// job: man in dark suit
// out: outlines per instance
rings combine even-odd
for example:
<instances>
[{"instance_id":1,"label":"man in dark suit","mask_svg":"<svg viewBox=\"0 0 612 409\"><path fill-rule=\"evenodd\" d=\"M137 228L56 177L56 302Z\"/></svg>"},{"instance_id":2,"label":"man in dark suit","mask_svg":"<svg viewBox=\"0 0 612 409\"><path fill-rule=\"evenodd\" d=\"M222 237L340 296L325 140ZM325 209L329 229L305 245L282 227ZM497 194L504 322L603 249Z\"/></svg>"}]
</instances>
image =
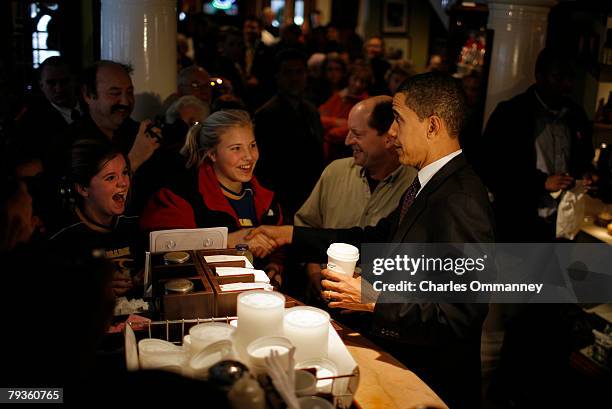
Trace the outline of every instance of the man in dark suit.
<instances>
[{"instance_id":1,"label":"man in dark suit","mask_svg":"<svg viewBox=\"0 0 612 409\"><path fill-rule=\"evenodd\" d=\"M521 94L499 104L489 118L475 163L475 168L495 197L494 206L500 242L550 242L556 239L556 219L559 196L551 197L554 193L571 188L574 182L583 178L586 184L590 184L591 161L594 155L591 137L592 132L589 120L583 108L569 99L574 73L566 51L546 48L539 54L535 68L536 83Z\"/></svg>"},{"instance_id":2,"label":"man in dark suit","mask_svg":"<svg viewBox=\"0 0 612 409\"><path fill-rule=\"evenodd\" d=\"M40 80L39 85L42 95L31 100L19 114L15 120L14 145L19 154L40 159L46 161L56 150L56 146L69 125L81 116L81 111L76 94L76 87L74 75L68 62L62 57L53 56L46 59L39 67Z\"/></svg>"},{"instance_id":3,"label":"man in dark suit","mask_svg":"<svg viewBox=\"0 0 612 409\"><path fill-rule=\"evenodd\" d=\"M343 242L355 244L381 242L430 243L494 242L493 216L484 186L464 158L458 140L463 118L463 94L453 77L439 73L427 73L412 77L402 84L393 98L394 122L389 133L397 138L396 144L401 164L417 168L418 176L405 193L397 209L389 216L380 220L376 226L341 230L323 230L286 226L274 229L266 227L258 229L281 244L290 243L304 251L305 256L320 254L331 242ZM374 334L376 341L420 376L453 408L475 408L480 406L480 335L487 308L486 304L394 303L363 302L361 291L361 278L354 278L324 270L324 296L331 301L328 306L372 312Z\"/></svg>"}]
</instances>

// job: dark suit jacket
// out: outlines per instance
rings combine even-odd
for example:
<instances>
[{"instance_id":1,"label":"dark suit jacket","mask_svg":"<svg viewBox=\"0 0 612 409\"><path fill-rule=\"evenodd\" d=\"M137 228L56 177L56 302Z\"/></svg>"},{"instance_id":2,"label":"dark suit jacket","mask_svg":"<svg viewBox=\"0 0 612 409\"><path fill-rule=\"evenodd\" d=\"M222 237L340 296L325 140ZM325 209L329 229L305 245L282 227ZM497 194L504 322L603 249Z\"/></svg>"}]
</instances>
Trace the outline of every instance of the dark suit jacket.
<instances>
[{"instance_id":1,"label":"dark suit jacket","mask_svg":"<svg viewBox=\"0 0 612 409\"><path fill-rule=\"evenodd\" d=\"M53 160L53 156L60 152L60 147L65 145L65 132L69 125L59 111L53 107L49 101L43 97L39 97L34 99L28 103L27 107L21 112L15 120L15 125L14 134L12 138L12 143L18 153L24 155L39 158L45 163Z\"/></svg>"},{"instance_id":2,"label":"dark suit jacket","mask_svg":"<svg viewBox=\"0 0 612 409\"><path fill-rule=\"evenodd\" d=\"M541 110L541 106L535 95L535 87L531 86L526 92L498 105L489 119L482 138L480 156L475 163L476 170L495 197L494 206L500 241L511 242L536 242L552 240L537 213L539 198L545 193L544 184L548 175L538 170L536 166L537 158L535 144L536 113ZM571 140L568 171L574 178L581 178L585 172L590 170L590 163L593 157L593 148L591 138L591 127L584 111L581 107L568 100L564 105L569 111L564 118L570 130Z\"/></svg>"},{"instance_id":3,"label":"dark suit jacket","mask_svg":"<svg viewBox=\"0 0 612 409\"><path fill-rule=\"evenodd\" d=\"M487 308L486 304L393 304L377 303L373 315L373 329L378 343L420 376L453 408L473 408L479 406L480 392L480 335ZM390 216L382 219L376 226L343 230L311 230L295 227L293 241L294 245L306 248L323 250L332 242L340 241L354 244L382 242L431 243L493 242L495 237L493 217L485 187L462 155L458 155L437 172L422 189L399 226L399 206Z\"/></svg>"},{"instance_id":4,"label":"dark suit jacket","mask_svg":"<svg viewBox=\"0 0 612 409\"><path fill-rule=\"evenodd\" d=\"M288 99L278 94L265 104L254 116L255 131L260 157L255 170L256 175L263 186L275 192L284 212L285 220L292 220L295 212L299 209L314 187L323 169L322 135L323 131L318 112L312 104L303 100L299 104L296 110Z\"/></svg>"}]
</instances>

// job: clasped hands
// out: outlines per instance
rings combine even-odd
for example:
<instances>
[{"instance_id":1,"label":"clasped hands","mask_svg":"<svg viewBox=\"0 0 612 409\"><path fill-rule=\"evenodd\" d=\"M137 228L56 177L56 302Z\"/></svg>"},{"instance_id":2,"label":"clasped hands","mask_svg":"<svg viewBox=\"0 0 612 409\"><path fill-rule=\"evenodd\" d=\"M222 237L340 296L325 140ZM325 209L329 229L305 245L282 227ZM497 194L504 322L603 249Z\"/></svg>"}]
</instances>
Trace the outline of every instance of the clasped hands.
<instances>
[{"instance_id":1,"label":"clasped hands","mask_svg":"<svg viewBox=\"0 0 612 409\"><path fill-rule=\"evenodd\" d=\"M291 243L293 232L293 226L262 226L250 229L243 229L229 234L228 239L228 247L233 248L236 244L245 243L249 245L249 249L255 257L262 258L267 256L272 252L283 245Z\"/></svg>"}]
</instances>

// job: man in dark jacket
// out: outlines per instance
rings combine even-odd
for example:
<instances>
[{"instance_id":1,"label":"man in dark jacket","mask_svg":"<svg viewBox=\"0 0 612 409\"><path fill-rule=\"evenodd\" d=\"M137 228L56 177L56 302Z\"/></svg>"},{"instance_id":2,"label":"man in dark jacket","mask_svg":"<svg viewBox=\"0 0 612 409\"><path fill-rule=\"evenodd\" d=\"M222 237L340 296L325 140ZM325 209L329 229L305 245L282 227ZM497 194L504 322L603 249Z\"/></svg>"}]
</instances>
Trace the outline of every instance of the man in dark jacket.
<instances>
[{"instance_id":1,"label":"man in dark jacket","mask_svg":"<svg viewBox=\"0 0 612 409\"><path fill-rule=\"evenodd\" d=\"M362 243L486 243L494 241L493 215L484 186L464 158L458 140L463 118L463 95L453 77L439 73L428 73L412 77L402 84L393 98L394 122L389 133L397 138L396 145L401 164L415 167L418 171L417 177L404 195L397 209L374 226L339 230L326 230L287 226L278 228L266 227L257 229L280 243L290 243L312 256L320 255L332 242L343 242L358 245ZM409 303L363 302L361 291L361 279L322 270L327 279L322 282L330 306L372 312L375 335L378 343L426 381L451 408L476 408L480 406L480 337L482 325L487 312L487 304Z\"/></svg>"},{"instance_id":2,"label":"man in dark jacket","mask_svg":"<svg viewBox=\"0 0 612 409\"><path fill-rule=\"evenodd\" d=\"M40 80L39 86L43 96L33 98L19 114L15 120L14 145L19 154L40 159L47 163L57 151L57 147L69 125L81 117L81 111L76 94L76 87L74 74L68 62L62 57L54 56L46 59L39 67Z\"/></svg>"},{"instance_id":3,"label":"man in dark jacket","mask_svg":"<svg viewBox=\"0 0 612 409\"><path fill-rule=\"evenodd\" d=\"M555 240L556 212L558 201L558 192L570 188L576 180L584 177L590 169L593 152L589 122L584 110L569 99L573 74L566 55L545 48L538 57L535 69L536 83L524 93L499 104L490 117L482 139L482 156L476 160L478 173L494 196L494 206L500 241L513 242L547 242Z\"/></svg>"},{"instance_id":4,"label":"man in dark jacket","mask_svg":"<svg viewBox=\"0 0 612 409\"><path fill-rule=\"evenodd\" d=\"M306 56L298 50L288 49L280 52L276 57L278 93L256 112L254 117L256 138L261 158L255 172L262 185L275 192L282 207L287 220L292 220L295 213L301 206L315 185L323 169L322 135L323 131L318 112L315 107L303 98L306 82Z\"/></svg>"}]
</instances>

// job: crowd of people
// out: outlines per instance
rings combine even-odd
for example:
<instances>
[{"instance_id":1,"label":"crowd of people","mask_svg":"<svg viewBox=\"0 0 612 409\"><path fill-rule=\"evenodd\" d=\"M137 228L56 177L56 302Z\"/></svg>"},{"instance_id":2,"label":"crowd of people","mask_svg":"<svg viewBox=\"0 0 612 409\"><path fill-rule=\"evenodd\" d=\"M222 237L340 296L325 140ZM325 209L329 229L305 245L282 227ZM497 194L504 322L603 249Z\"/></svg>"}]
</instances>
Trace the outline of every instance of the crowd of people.
<instances>
[{"instance_id":1,"label":"crowd of people","mask_svg":"<svg viewBox=\"0 0 612 409\"><path fill-rule=\"evenodd\" d=\"M40 97L31 100L16 117L6 150L1 222L1 252L16 264L19 257L45 258L60 253L67 259L96 254L114 265L99 297L108 303L114 295L140 296L146 233L159 229L228 226L230 247L246 242L256 256L255 265L267 272L275 286L313 304L359 311L371 328L365 332L424 379L453 408L480 406L480 335L487 312L486 305L362 303L360 278L342 277L320 267L325 248L335 240L354 244L378 242L531 242L555 240L551 227L557 203L546 193L564 189L582 177L590 184L592 149L585 113L566 98L571 74L566 60L548 49L541 54L535 69L537 83L523 94L497 107L482 136L478 119L469 115L478 111L480 77L473 73L462 82L441 71L418 74L408 61L386 61L383 37L373 36L361 48L339 40L333 26L304 38L298 25L284 26L276 40L263 41L264 24L257 18L247 17L242 28L222 27L211 46L194 37L195 55L193 59L180 52L177 91L167 98L158 118L137 122L131 119L135 91L128 66L115 61L98 61L78 75L62 57L49 57L39 68ZM93 273L74 263L68 269L54 271L62 281ZM96 305L102 323L107 323L110 314ZM557 335L556 328L547 328L547 340ZM562 360L565 347L553 350ZM535 344L545 354L548 343ZM78 290L86 291L95 284L89 283ZM513 399L511 387L503 398ZM70 361L76 368L85 361Z\"/></svg>"}]
</instances>

